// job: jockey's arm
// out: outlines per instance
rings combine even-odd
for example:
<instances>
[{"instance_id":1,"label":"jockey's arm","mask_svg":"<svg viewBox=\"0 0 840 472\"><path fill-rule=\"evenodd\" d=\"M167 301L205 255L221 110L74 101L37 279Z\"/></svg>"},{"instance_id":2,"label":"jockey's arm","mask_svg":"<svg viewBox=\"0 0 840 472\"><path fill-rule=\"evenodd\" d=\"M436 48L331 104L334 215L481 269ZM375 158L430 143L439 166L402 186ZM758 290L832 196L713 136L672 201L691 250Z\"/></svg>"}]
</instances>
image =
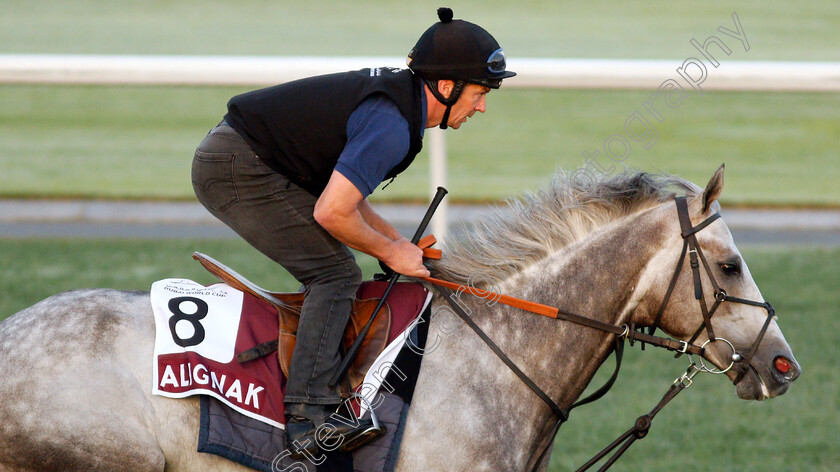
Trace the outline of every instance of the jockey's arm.
<instances>
[{"instance_id":1,"label":"jockey's arm","mask_svg":"<svg viewBox=\"0 0 840 472\"><path fill-rule=\"evenodd\" d=\"M422 250L401 235L372 209L356 186L339 172L334 171L325 189L318 199L314 209L314 217L318 223L334 237L348 246L370 255L384 262L395 271L402 274L417 277L428 276L429 272L423 264Z\"/></svg>"},{"instance_id":2,"label":"jockey's arm","mask_svg":"<svg viewBox=\"0 0 840 472\"><path fill-rule=\"evenodd\" d=\"M404 238L394 227L377 213L374 210L366 199L362 199L359 203L357 207L362 217L366 223L380 233L394 241Z\"/></svg>"}]
</instances>

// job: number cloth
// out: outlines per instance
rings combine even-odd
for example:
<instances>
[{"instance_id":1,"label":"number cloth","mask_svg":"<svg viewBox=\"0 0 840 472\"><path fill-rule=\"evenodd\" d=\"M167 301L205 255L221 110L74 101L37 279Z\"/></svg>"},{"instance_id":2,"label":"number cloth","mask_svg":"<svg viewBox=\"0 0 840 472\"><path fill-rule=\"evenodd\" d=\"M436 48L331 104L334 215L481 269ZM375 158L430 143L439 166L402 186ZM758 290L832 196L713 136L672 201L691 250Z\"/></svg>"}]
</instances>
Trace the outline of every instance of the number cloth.
<instances>
[{"instance_id":1,"label":"number cloth","mask_svg":"<svg viewBox=\"0 0 840 472\"><path fill-rule=\"evenodd\" d=\"M240 365L235 359L235 355L257 344L277 338L278 326L276 311L273 307L224 284L218 284L207 287L185 279L167 279L153 283L150 295L156 323L156 339L154 353L154 394L172 398L182 398L196 394L211 395L244 415L281 428L284 421L283 389L286 381L274 356L269 356ZM248 324L240 325L243 311L248 314Z\"/></svg>"}]
</instances>

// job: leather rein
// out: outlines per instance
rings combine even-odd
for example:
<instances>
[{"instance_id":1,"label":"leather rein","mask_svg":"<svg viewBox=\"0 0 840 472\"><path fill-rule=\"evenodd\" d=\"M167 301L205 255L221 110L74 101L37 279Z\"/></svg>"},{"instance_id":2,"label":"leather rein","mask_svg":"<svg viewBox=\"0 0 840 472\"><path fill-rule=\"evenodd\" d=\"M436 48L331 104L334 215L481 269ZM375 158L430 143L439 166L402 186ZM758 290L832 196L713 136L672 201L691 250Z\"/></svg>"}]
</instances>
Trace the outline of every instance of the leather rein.
<instances>
[{"instance_id":1,"label":"leather rein","mask_svg":"<svg viewBox=\"0 0 840 472\"><path fill-rule=\"evenodd\" d=\"M684 354L700 356L700 366L691 361L686 372L674 382L656 406L648 413L639 417L632 427L577 470L581 472L589 469L613 450L619 448L598 471L606 471L636 440L646 436L654 416L680 392L691 385L693 377L700 372L719 374L727 372L737 363L738 375L733 383L738 384L750 369L750 362L776 313L768 302L760 302L729 296L718 284L696 238L696 234L721 216L716 212L695 227L691 225L686 197L678 195L675 199L683 243L682 252L653 324L646 333L632 323L617 326L558 308L431 277L425 277L420 279L439 286L439 290L451 308L523 382L550 408L557 420L541 442L528 464L528 470L536 470L542 462L562 424L568 420L571 409L597 400L604 396L614 384L620 370L625 340L629 340L631 346L638 341L643 348L647 344L677 352L677 357ZM604 385L587 397L576 402L568 408L562 408L513 362L491 338L475 323L453 295L465 293L548 317L570 322L615 335L616 368ZM699 303L703 321L692 337L685 341L654 335L680 275L686 255L688 253L693 276L694 294ZM737 352L731 342L723 338L715 338L711 318L723 302L731 302L764 308L768 313L765 323L745 356ZM732 351L731 363L727 368L718 370L708 367L702 360L706 345L719 341L728 344ZM714 304L708 309L703 292L700 268L701 261L714 290ZM440 258L440 251L429 248L435 241L431 235L417 242L429 258ZM693 344L705 328L709 339L700 346Z\"/></svg>"}]
</instances>

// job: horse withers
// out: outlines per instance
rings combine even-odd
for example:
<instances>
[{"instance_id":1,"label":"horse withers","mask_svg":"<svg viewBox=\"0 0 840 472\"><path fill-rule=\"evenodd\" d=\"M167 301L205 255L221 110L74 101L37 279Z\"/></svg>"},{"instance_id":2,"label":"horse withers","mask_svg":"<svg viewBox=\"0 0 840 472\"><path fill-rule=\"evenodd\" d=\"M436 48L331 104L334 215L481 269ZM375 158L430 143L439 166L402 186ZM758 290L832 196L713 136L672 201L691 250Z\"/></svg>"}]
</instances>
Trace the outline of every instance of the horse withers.
<instances>
[{"instance_id":1,"label":"horse withers","mask_svg":"<svg viewBox=\"0 0 840 472\"><path fill-rule=\"evenodd\" d=\"M718 210L717 199L724 185L721 167L704 190L676 177L631 173L593 178L581 173L556 177L546 189L519 199L464 231L462 237L443 249L443 259L430 264L434 276L472 287L477 294L502 293L567 310L612 325L656 326L677 339L705 346L706 362L723 370L739 357L738 366L726 372L742 399L765 399L784 393L801 370L775 321L759 303L765 302L722 219L712 221L694 236L709 268L694 273L689 262L678 265L684 241L673 194L686 193L690 225L699 226ZM152 395L152 356L155 334L149 293L93 289L59 293L0 322L0 471L232 471L248 469L216 456L197 453L198 399L175 400ZM439 294L433 302L429 337L402 440L396 471L546 470L550 454L540 454L553 440L554 413L469 327L454 316L449 301ZM459 291L454 299L519 368L559 406L567 409L580 395L614 347L615 334L533 314ZM708 308L716 304L715 284L729 296L757 304L720 302L710 320L716 341L712 342L696 296L696 277L704 289L700 296ZM680 275L670 284L676 267Z\"/></svg>"}]
</instances>

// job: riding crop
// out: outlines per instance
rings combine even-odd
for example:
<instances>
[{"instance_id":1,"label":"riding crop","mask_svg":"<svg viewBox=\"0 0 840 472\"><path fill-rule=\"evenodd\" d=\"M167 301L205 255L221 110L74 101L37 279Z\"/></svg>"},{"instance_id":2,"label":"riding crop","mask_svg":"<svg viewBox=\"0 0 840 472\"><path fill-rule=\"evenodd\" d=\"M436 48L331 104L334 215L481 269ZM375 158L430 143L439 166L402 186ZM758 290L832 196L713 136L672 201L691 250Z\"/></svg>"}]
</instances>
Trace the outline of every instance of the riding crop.
<instances>
[{"instance_id":1,"label":"riding crop","mask_svg":"<svg viewBox=\"0 0 840 472\"><path fill-rule=\"evenodd\" d=\"M391 277L388 285L369 319L362 329L345 355L338 369L328 383L332 389L339 383L348 370L356 356L364 339L371 327L375 318L384 304L388 295L399 279L401 274L395 272ZM420 224L411 240L412 244L417 244L420 240L437 208L448 191L442 187L438 187L435 195Z\"/></svg>"}]
</instances>

